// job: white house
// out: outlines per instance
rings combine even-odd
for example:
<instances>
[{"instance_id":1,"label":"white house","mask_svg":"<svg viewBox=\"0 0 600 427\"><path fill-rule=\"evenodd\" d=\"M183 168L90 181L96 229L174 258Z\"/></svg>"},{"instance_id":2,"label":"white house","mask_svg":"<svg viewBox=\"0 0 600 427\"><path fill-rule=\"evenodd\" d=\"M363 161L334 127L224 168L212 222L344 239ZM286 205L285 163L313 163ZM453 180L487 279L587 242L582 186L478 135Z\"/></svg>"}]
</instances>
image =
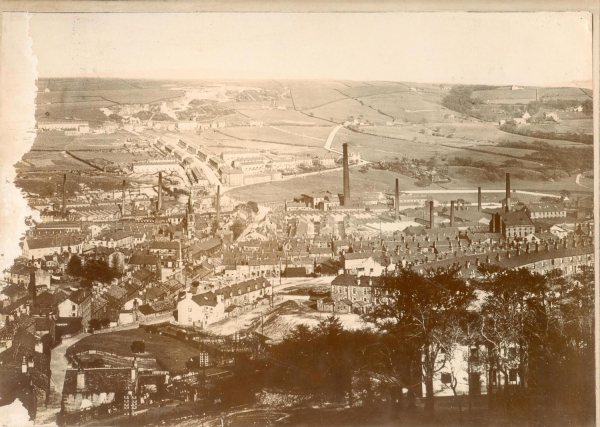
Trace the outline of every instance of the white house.
<instances>
[{"instance_id":1,"label":"white house","mask_svg":"<svg viewBox=\"0 0 600 427\"><path fill-rule=\"evenodd\" d=\"M191 326L191 325L204 327L225 317L225 306L223 302L223 295L212 292L195 295L186 292L186 297L178 303L177 309L178 311L178 323L182 325Z\"/></svg>"},{"instance_id":2,"label":"white house","mask_svg":"<svg viewBox=\"0 0 600 427\"><path fill-rule=\"evenodd\" d=\"M360 253L346 253L342 255L344 273L359 276L367 275L376 276L380 276L385 269L385 268L376 261L374 259L371 252L362 252Z\"/></svg>"},{"instance_id":3,"label":"white house","mask_svg":"<svg viewBox=\"0 0 600 427\"><path fill-rule=\"evenodd\" d=\"M550 233L556 236L560 239L564 239L568 236L569 232L563 228L557 225L553 225L549 230Z\"/></svg>"}]
</instances>

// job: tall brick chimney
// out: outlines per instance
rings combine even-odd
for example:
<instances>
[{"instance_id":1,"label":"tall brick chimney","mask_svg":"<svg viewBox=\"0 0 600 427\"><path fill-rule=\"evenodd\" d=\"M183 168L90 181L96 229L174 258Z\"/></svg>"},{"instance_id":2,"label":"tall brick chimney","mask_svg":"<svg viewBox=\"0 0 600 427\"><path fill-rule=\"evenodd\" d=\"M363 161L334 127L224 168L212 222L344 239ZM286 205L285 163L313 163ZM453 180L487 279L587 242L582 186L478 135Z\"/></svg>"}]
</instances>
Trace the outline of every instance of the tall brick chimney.
<instances>
[{"instance_id":1,"label":"tall brick chimney","mask_svg":"<svg viewBox=\"0 0 600 427\"><path fill-rule=\"evenodd\" d=\"M395 185L395 200L394 198L395 206L395 220L398 221L399 219L399 180L397 177Z\"/></svg>"},{"instance_id":2,"label":"tall brick chimney","mask_svg":"<svg viewBox=\"0 0 600 427\"><path fill-rule=\"evenodd\" d=\"M480 212L482 209L482 187L478 187L478 211Z\"/></svg>"},{"instance_id":3,"label":"tall brick chimney","mask_svg":"<svg viewBox=\"0 0 600 427\"><path fill-rule=\"evenodd\" d=\"M348 148L347 143L343 143L343 186L344 206L349 206L351 197L350 192L350 182L349 169Z\"/></svg>"},{"instance_id":4,"label":"tall brick chimney","mask_svg":"<svg viewBox=\"0 0 600 427\"><path fill-rule=\"evenodd\" d=\"M450 226L453 227L454 227L454 214L455 200L451 201L450 212Z\"/></svg>"},{"instance_id":5,"label":"tall brick chimney","mask_svg":"<svg viewBox=\"0 0 600 427\"><path fill-rule=\"evenodd\" d=\"M506 173L506 212L509 212L511 208L510 193L511 189L510 188L510 173Z\"/></svg>"},{"instance_id":6,"label":"tall brick chimney","mask_svg":"<svg viewBox=\"0 0 600 427\"><path fill-rule=\"evenodd\" d=\"M162 201L163 203L162 196L162 172L159 172L158 189L158 202L157 209L160 210L162 209Z\"/></svg>"},{"instance_id":7,"label":"tall brick chimney","mask_svg":"<svg viewBox=\"0 0 600 427\"><path fill-rule=\"evenodd\" d=\"M430 210L430 224L429 228L432 229L434 228L434 202L432 201L431 200L429 204Z\"/></svg>"}]
</instances>

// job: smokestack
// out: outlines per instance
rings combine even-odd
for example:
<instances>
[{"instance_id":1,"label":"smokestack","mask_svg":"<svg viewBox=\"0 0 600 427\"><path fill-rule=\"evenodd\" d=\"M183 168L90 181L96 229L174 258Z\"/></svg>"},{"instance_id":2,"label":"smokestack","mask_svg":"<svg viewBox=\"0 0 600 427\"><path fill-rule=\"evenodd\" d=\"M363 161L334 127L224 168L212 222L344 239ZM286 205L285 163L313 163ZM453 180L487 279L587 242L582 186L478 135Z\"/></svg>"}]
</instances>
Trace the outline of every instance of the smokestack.
<instances>
[{"instance_id":1,"label":"smokestack","mask_svg":"<svg viewBox=\"0 0 600 427\"><path fill-rule=\"evenodd\" d=\"M398 221L399 219L399 179L396 179L395 190L395 220Z\"/></svg>"},{"instance_id":2,"label":"smokestack","mask_svg":"<svg viewBox=\"0 0 600 427\"><path fill-rule=\"evenodd\" d=\"M349 206L351 197L350 192L350 186L349 167L348 152L348 148L347 143L343 143L343 186L344 206Z\"/></svg>"},{"instance_id":3,"label":"smokestack","mask_svg":"<svg viewBox=\"0 0 600 427\"><path fill-rule=\"evenodd\" d=\"M480 187L478 187L478 211L480 212L482 209L482 188Z\"/></svg>"},{"instance_id":4,"label":"smokestack","mask_svg":"<svg viewBox=\"0 0 600 427\"><path fill-rule=\"evenodd\" d=\"M65 173L63 176L62 201L62 216L64 217L66 214L66 186L67 176Z\"/></svg>"},{"instance_id":5,"label":"smokestack","mask_svg":"<svg viewBox=\"0 0 600 427\"><path fill-rule=\"evenodd\" d=\"M430 201L430 227L428 228L433 229L434 227L434 202L432 201Z\"/></svg>"},{"instance_id":6,"label":"smokestack","mask_svg":"<svg viewBox=\"0 0 600 427\"><path fill-rule=\"evenodd\" d=\"M158 191L158 202L157 209L160 210L162 209L162 172L159 172Z\"/></svg>"},{"instance_id":7,"label":"smokestack","mask_svg":"<svg viewBox=\"0 0 600 427\"><path fill-rule=\"evenodd\" d=\"M450 212L450 226L453 227L454 227L454 211L455 201L451 201Z\"/></svg>"},{"instance_id":8,"label":"smokestack","mask_svg":"<svg viewBox=\"0 0 600 427\"><path fill-rule=\"evenodd\" d=\"M509 212L511 207L510 204L510 173L506 173L506 212Z\"/></svg>"},{"instance_id":9,"label":"smokestack","mask_svg":"<svg viewBox=\"0 0 600 427\"><path fill-rule=\"evenodd\" d=\"M219 222L220 218L220 186L221 185L217 186L216 206L216 219L217 223Z\"/></svg>"}]
</instances>

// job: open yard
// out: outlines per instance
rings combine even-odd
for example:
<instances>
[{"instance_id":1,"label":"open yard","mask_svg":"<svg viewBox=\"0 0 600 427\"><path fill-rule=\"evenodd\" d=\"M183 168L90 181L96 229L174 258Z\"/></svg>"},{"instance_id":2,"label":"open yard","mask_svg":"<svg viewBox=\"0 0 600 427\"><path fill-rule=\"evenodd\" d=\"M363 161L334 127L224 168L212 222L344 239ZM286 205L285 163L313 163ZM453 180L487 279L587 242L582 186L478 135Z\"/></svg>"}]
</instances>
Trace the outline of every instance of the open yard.
<instances>
[{"instance_id":1,"label":"open yard","mask_svg":"<svg viewBox=\"0 0 600 427\"><path fill-rule=\"evenodd\" d=\"M67 353L77 353L88 350L98 350L113 353L124 356L134 356L130 349L132 341L145 341L146 349L146 353L141 356L146 357L153 357L157 359L158 363L170 372L181 372L186 369L185 362L194 356L198 356L198 350L175 339L154 334L150 334L143 329L133 329L129 330L91 335L83 339L67 349Z\"/></svg>"}]
</instances>

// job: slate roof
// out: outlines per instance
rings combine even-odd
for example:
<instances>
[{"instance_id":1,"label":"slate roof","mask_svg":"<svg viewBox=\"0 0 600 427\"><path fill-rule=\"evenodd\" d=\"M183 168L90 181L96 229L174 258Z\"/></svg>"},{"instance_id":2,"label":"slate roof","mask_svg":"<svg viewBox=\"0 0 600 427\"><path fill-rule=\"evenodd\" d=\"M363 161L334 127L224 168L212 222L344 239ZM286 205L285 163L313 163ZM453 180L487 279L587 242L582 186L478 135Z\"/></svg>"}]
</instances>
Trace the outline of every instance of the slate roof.
<instances>
[{"instance_id":1,"label":"slate roof","mask_svg":"<svg viewBox=\"0 0 600 427\"><path fill-rule=\"evenodd\" d=\"M534 224L524 210L520 210L518 211L512 211L505 213L502 216L503 222L508 226L534 226Z\"/></svg>"},{"instance_id":2,"label":"slate roof","mask_svg":"<svg viewBox=\"0 0 600 427\"><path fill-rule=\"evenodd\" d=\"M57 237L37 238L26 238L27 244L29 249L37 249L58 247L65 246L70 246L79 244L81 240L71 236L55 236Z\"/></svg>"},{"instance_id":3,"label":"slate roof","mask_svg":"<svg viewBox=\"0 0 600 427\"><path fill-rule=\"evenodd\" d=\"M71 294L68 298L71 301L77 304L82 304L86 299L90 297L90 296L89 292L84 289L79 289Z\"/></svg>"},{"instance_id":4,"label":"slate roof","mask_svg":"<svg viewBox=\"0 0 600 427\"><path fill-rule=\"evenodd\" d=\"M159 261L159 257L156 255L142 254L138 253L133 255L132 255L128 263L134 265L158 265Z\"/></svg>"}]
</instances>

